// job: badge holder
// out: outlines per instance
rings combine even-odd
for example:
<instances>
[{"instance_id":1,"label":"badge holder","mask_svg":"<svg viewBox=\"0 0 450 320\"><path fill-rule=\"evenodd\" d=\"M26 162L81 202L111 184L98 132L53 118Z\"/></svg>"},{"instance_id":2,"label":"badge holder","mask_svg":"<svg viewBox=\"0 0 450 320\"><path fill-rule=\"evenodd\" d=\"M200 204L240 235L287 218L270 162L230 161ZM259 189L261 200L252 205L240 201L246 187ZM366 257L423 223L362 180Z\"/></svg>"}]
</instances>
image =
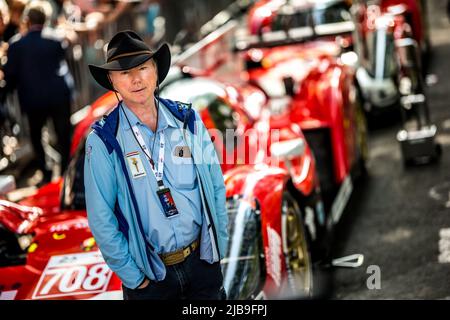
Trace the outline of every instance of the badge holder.
<instances>
[{"instance_id":1,"label":"badge holder","mask_svg":"<svg viewBox=\"0 0 450 320\"><path fill-rule=\"evenodd\" d=\"M158 197L162 206L164 213L167 218L170 218L175 216L179 214L169 188L165 187L164 186L162 181L158 179L158 183L159 189L157 192Z\"/></svg>"}]
</instances>

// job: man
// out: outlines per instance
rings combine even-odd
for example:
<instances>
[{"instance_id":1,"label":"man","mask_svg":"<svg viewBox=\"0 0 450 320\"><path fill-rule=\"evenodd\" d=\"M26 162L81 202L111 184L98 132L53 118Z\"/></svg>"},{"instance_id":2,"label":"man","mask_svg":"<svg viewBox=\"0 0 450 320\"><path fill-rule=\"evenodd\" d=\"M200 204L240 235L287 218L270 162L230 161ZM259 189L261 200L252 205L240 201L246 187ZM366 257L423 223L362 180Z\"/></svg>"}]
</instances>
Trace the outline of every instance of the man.
<instances>
[{"instance_id":1,"label":"man","mask_svg":"<svg viewBox=\"0 0 450 320\"><path fill-rule=\"evenodd\" d=\"M36 165L43 173L43 183L51 181L52 172L46 166L44 150L41 141L41 131L48 118L52 119L58 142L56 147L61 156L61 173L65 169L68 163L70 148L70 126L71 84L72 78L65 59L66 44L55 36L50 29L43 31L43 27L46 22L45 8L37 3L25 11L25 20L28 32L22 37L13 38L7 53L7 62L3 69L8 89L17 88L19 101L21 108L28 118L29 122L31 142L36 156Z\"/></svg>"},{"instance_id":2,"label":"man","mask_svg":"<svg viewBox=\"0 0 450 320\"><path fill-rule=\"evenodd\" d=\"M111 113L96 123L86 142L85 179L86 202L89 224L100 250L109 266L123 282L124 299L219 299L223 280L219 261L226 254L227 238L227 215L225 205L225 186L218 159L210 138L198 114L184 104L155 96L170 67L170 51L166 43L153 52L138 35L131 31L123 31L115 35L107 46L107 62L101 66L89 66L94 79L102 86L120 95L122 99Z\"/></svg>"}]
</instances>

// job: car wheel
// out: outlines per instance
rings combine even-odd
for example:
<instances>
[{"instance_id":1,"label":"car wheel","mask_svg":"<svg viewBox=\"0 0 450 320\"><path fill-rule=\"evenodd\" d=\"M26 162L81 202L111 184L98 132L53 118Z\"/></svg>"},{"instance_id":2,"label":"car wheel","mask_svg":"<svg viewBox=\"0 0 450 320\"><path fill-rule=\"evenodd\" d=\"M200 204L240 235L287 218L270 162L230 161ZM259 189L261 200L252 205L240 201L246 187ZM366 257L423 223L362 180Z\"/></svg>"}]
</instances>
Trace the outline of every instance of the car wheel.
<instances>
[{"instance_id":1,"label":"car wheel","mask_svg":"<svg viewBox=\"0 0 450 320\"><path fill-rule=\"evenodd\" d=\"M311 298L313 291L313 277L312 262L309 250L309 242L306 233L300 209L296 202L289 193L285 192L283 196L282 207L282 225L283 249L287 272L286 281L286 293L290 296L300 298Z\"/></svg>"}]
</instances>

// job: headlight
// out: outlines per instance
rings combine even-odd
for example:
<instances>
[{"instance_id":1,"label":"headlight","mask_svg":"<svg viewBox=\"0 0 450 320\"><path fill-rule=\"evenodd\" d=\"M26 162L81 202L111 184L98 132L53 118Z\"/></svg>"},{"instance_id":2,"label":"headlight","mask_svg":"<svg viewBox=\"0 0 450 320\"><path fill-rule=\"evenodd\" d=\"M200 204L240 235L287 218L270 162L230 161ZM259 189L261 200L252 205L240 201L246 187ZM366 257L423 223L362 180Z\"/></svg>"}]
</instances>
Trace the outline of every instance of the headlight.
<instances>
[{"instance_id":1,"label":"headlight","mask_svg":"<svg viewBox=\"0 0 450 320\"><path fill-rule=\"evenodd\" d=\"M222 269L224 277L224 287L227 293L228 299L252 299L260 292L261 288L263 274L262 271L263 266L262 259L262 241L260 231L259 211L257 207L257 203L252 203L239 197L234 197L227 200L227 210L229 218L229 223L228 227L229 235L229 243L226 258L222 260Z\"/></svg>"}]
</instances>

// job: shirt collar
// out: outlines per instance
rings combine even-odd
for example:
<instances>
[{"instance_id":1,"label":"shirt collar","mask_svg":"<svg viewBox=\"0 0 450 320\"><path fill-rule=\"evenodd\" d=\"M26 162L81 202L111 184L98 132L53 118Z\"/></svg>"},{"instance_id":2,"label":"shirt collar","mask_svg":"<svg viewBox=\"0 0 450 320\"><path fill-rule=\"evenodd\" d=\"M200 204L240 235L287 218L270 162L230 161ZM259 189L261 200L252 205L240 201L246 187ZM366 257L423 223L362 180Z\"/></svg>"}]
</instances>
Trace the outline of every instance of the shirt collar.
<instances>
[{"instance_id":1,"label":"shirt collar","mask_svg":"<svg viewBox=\"0 0 450 320\"><path fill-rule=\"evenodd\" d=\"M168 127L172 127L176 128L177 126L173 118L170 117L167 112L161 101L158 105L159 114L158 119L157 132L165 129ZM130 124L131 126L136 125L140 125L145 126L132 110L126 106L125 102L121 102L124 111L129 122L125 118L124 125L124 129L127 130L131 129ZM158 100L155 99L155 102L158 103Z\"/></svg>"},{"instance_id":2,"label":"shirt collar","mask_svg":"<svg viewBox=\"0 0 450 320\"><path fill-rule=\"evenodd\" d=\"M29 27L28 32L42 32L43 28L43 26L41 25L33 25Z\"/></svg>"}]
</instances>

